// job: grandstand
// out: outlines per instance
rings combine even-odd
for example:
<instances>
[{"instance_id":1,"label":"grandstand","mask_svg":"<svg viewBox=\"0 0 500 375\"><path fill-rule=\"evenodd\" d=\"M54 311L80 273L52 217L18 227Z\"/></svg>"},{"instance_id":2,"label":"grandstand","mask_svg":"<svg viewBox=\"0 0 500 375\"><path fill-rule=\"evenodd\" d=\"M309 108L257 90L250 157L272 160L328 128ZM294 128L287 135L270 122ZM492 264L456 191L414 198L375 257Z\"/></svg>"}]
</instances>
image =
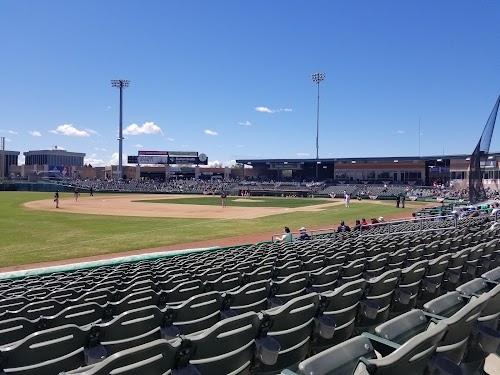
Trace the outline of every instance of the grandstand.
<instances>
[{"instance_id":1,"label":"grandstand","mask_svg":"<svg viewBox=\"0 0 500 375\"><path fill-rule=\"evenodd\" d=\"M124 263L16 278L4 278L0 283L0 365L3 373L31 375L74 374L175 374L353 374L365 373L398 374L402 373L421 374L431 371L438 373L471 373L483 367L486 356L499 350L500 338L497 331L500 309L500 228L493 224L489 215L459 220L439 216L434 221L400 223L387 232L387 226L376 227L367 237L355 232L326 235L313 240L284 243L269 242L165 257L131 263Z\"/></svg>"}]
</instances>

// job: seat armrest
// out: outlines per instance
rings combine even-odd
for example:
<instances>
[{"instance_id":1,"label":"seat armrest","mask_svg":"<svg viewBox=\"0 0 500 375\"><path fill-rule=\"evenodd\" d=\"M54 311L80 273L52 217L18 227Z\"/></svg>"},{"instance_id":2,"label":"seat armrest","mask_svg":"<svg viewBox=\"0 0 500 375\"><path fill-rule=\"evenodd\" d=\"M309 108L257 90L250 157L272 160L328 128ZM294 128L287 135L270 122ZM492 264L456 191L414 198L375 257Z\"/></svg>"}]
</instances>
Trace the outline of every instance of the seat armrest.
<instances>
[{"instance_id":1,"label":"seat armrest","mask_svg":"<svg viewBox=\"0 0 500 375\"><path fill-rule=\"evenodd\" d=\"M366 332L362 332L361 336L368 338L372 344L375 350L385 356L389 354L400 347L401 345L392 341L388 340L376 335Z\"/></svg>"},{"instance_id":2,"label":"seat armrest","mask_svg":"<svg viewBox=\"0 0 500 375\"><path fill-rule=\"evenodd\" d=\"M432 319L430 320L439 321L447 318L440 315L434 314L428 312L424 312L424 315L430 318Z\"/></svg>"}]
</instances>

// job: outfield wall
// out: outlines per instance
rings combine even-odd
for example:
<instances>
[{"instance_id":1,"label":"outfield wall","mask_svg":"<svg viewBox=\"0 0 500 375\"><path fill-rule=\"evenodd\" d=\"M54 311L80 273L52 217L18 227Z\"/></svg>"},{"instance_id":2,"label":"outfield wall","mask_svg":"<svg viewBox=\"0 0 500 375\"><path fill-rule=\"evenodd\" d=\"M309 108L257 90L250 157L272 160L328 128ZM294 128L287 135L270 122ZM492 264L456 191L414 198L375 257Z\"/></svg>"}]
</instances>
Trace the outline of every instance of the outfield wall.
<instances>
[{"instance_id":1,"label":"outfield wall","mask_svg":"<svg viewBox=\"0 0 500 375\"><path fill-rule=\"evenodd\" d=\"M49 182L26 182L28 181L16 182L7 181L0 183L0 191L21 191L44 192L53 192L57 191L64 192L69 192L74 191L72 187Z\"/></svg>"}]
</instances>

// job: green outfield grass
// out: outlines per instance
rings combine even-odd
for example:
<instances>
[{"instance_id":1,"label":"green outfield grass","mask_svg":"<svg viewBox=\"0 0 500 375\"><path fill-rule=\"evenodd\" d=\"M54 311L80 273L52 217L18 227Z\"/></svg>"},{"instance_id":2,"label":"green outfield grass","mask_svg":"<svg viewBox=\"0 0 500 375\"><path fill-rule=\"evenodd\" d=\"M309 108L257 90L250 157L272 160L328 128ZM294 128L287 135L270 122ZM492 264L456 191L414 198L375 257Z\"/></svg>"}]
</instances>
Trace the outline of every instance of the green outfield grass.
<instances>
[{"instance_id":1,"label":"green outfield grass","mask_svg":"<svg viewBox=\"0 0 500 375\"><path fill-rule=\"evenodd\" d=\"M126 217L71 214L29 210L22 207L23 202L51 198L53 194L47 193L13 192L0 192L0 267L113 253L130 250L178 244L181 249L183 243L255 233L281 232L283 226L287 225L294 230L302 226L311 227L327 227L336 226L341 219L351 222L360 217L367 218L392 215L396 212L410 214L411 209L397 209L391 205L379 205L371 203L353 202L350 209L340 206L334 206L320 212L295 212L248 220L185 219ZM71 199L70 195L63 195L63 199Z\"/></svg>"},{"instance_id":2,"label":"green outfield grass","mask_svg":"<svg viewBox=\"0 0 500 375\"><path fill-rule=\"evenodd\" d=\"M226 202L227 206L250 207L269 207L292 208L309 206L333 202L330 200L325 199L303 198L290 198L268 197L255 197L251 198L235 197L228 197ZM192 197L169 199L147 200L141 200L141 202L156 203L190 204L221 206L221 198L218 196L207 196L205 197Z\"/></svg>"}]
</instances>

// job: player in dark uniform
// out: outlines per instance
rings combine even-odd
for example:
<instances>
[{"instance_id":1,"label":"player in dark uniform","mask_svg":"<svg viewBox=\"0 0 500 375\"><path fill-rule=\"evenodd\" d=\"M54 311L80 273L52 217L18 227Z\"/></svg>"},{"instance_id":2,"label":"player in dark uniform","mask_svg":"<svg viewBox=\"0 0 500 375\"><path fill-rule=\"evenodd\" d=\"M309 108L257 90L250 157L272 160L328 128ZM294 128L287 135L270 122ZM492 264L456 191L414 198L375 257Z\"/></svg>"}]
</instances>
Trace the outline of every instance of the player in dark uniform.
<instances>
[{"instance_id":1,"label":"player in dark uniform","mask_svg":"<svg viewBox=\"0 0 500 375\"><path fill-rule=\"evenodd\" d=\"M90 196L93 197L94 196L94 192L93 187L90 187Z\"/></svg>"},{"instance_id":2,"label":"player in dark uniform","mask_svg":"<svg viewBox=\"0 0 500 375\"><path fill-rule=\"evenodd\" d=\"M56 205L56 208L59 208L59 193L57 190L54 194L54 201Z\"/></svg>"},{"instance_id":3,"label":"player in dark uniform","mask_svg":"<svg viewBox=\"0 0 500 375\"><path fill-rule=\"evenodd\" d=\"M80 194L78 188L75 188L74 190L74 194L75 202L77 202Z\"/></svg>"},{"instance_id":4,"label":"player in dark uniform","mask_svg":"<svg viewBox=\"0 0 500 375\"><path fill-rule=\"evenodd\" d=\"M226 192L222 191L221 194L221 205L223 208L226 207L226 202L227 196Z\"/></svg>"}]
</instances>

